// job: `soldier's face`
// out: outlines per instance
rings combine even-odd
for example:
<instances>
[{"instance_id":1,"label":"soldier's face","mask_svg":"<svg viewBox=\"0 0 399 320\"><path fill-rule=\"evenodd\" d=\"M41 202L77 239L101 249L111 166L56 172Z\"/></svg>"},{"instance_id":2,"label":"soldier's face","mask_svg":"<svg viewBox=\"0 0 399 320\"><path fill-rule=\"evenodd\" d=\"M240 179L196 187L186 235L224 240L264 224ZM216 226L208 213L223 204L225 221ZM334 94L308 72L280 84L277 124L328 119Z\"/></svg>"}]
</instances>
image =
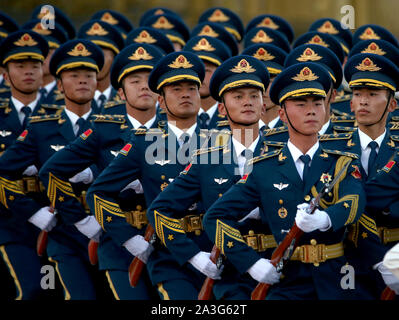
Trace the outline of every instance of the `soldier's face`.
<instances>
[{"instance_id":1,"label":"soldier's face","mask_svg":"<svg viewBox=\"0 0 399 320\"><path fill-rule=\"evenodd\" d=\"M7 70L5 74L5 79L10 83L11 87L21 92L28 94L32 93L38 90L42 84L43 70L41 61L31 60L15 60L7 63Z\"/></svg>"},{"instance_id":2,"label":"soldier's face","mask_svg":"<svg viewBox=\"0 0 399 320\"><path fill-rule=\"evenodd\" d=\"M254 88L246 87L240 88L232 89L224 93L223 97L224 99L224 104L221 104L220 113L229 117L236 123L249 124L253 124L259 120L262 112L263 102L262 94L261 90Z\"/></svg>"},{"instance_id":3,"label":"soldier's face","mask_svg":"<svg viewBox=\"0 0 399 320\"><path fill-rule=\"evenodd\" d=\"M205 76L199 91L202 100L203 99L207 98L210 96L210 92L209 87L210 80L213 74L217 67L217 66L208 62L204 61L203 60L205 67Z\"/></svg>"},{"instance_id":4,"label":"soldier's face","mask_svg":"<svg viewBox=\"0 0 399 320\"><path fill-rule=\"evenodd\" d=\"M191 81L179 81L179 82L164 86L163 89L164 95L159 97L160 107L165 109L168 112L166 105L171 112L176 116L180 118L185 119L190 118L197 115L200 107L201 102L199 92L198 85Z\"/></svg>"},{"instance_id":5,"label":"soldier's face","mask_svg":"<svg viewBox=\"0 0 399 320\"><path fill-rule=\"evenodd\" d=\"M388 102L388 91L383 89L355 88L354 87L351 103L350 101L351 110L355 115L357 121L359 125L366 125L373 124L379 121L383 113ZM388 112L392 112L396 107L396 100L391 97L388 108ZM386 112L385 117L388 117Z\"/></svg>"},{"instance_id":6,"label":"soldier's face","mask_svg":"<svg viewBox=\"0 0 399 320\"><path fill-rule=\"evenodd\" d=\"M279 113L280 117L283 122L286 123L291 131L291 127L290 122L295 129L301 133L305 135L312 135L318 132L321 128L324 122L325 112L325 98L307 96L309 97L290 99L285 100L285 108L280 108ZM288 118L290 121L289 123Z\"/></svg>"},{"instance_id":7,"label":"soldier's face","mask_svg":"<svg viewBox=\"0 0 399 320\"><path fill-rule=\"evenodd\" d=\"M62 71L60 78L58 82L58 87L61 92L65 93L65 97L77 102L81 103L85 103L93 99L97 84L96 78L97 74L94 70L84 69L73 69Z\"/></svg>"},{"instance_id":8,"label":"soldier's face","mask_svg":"<svg viewBox=\"0 0 399 320\"><path fill-rule=\"evenodd\" d=\"M147 110L151 108L155 108L156 103L158 95L150 90L148 86L149 71L139 71L130 74L126 76L123 80L123 88L125 89L120 88L118 92L120 96L123 100L127 101L127 106L133 107L140 110Z\"/></svg>"},{"instance_id":9,"label":"soldier's face","mask_svg":"<svg viewBox=\"0 0 399 320\"><path fill-rule=\"evenodd\" d=\"M114 52L111 50L106 48L102 48L102 49L104 56L104 63L103 67L100 71L97 76L98 80L102 80L109 76L111 67L115 56Z\"/></svg>"}]
</instances>

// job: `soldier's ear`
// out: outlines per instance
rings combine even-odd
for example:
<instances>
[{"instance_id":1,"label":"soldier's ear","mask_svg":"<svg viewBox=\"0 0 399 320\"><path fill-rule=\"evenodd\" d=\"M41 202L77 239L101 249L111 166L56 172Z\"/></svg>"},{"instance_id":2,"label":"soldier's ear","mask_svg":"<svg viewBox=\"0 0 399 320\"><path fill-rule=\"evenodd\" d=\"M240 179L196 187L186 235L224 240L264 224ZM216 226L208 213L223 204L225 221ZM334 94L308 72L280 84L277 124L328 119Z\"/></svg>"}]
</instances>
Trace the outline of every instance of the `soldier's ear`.
<instances>
[{"instance_id":1,"label":"soldier's ear","mask_svg":"<svg viewBox=\"0 0 399 320\"><path fill-rule=\"evenodd\" d=\"M218 112L222 115L227 116L226 107L225 109L224 99L222 99L222 102L218 104Z\"/></svg>"},{"instance_id":2,"label":"soldier's ear","mask_svg":"<svg viewBox=\"0 0 399 320\"><path fill-rule=\"evenodd\" d=\"M288 123L286 115L284 106L285 102L284 101L281 105L281 106L278 112L279 112L279 118L286 124Z\"/></svg>"},{"instance_id":3,"label":"soldier's ear","mask_svg":"<svg viewBox=\"0 0 399 320\"><path fill-rule=\"evenodd\" d=\"M62 79L57 77L56 82L58 90L62 93L64 93L64 92L63 86Z\"/></svg>"},{"instance_id":4,"label":"soldier's ear","mask_svg":"<svg viewBox=\"0 0 399 320\"><path fill-rule=\"evenodd\" d=\"M337 90L335 89L333 89L331 95L330 99L330 103L333 103L334 102L337 95Z\"/></svg>"},{"instance_id":5,"label":"soldier's ear","mask_svg":"<svg viewBox=\"0 0 399 320\"><path fill-rule=\"evenodd\" d=\"M390 95L390 100L388 108L388 112L392 112L396 109L397 105L397 101L395 97L395 93L394 93Z\"/></svg>"},{"instance_id":6,"label":"soldier's ear","mask_svg":"<svg viewBox=\"0 0 399 320\"><path fill-rule=\"evenodd\" d=\"M163 109L166 109L165 104L165 98L163 93L162 93L158 95L158 99L159 107Z\"/></svg>"},{"instance_id":7,"label":"soldier's ear","mask_svg":"<svg viewBox=\"0 0 399 320\"><path fill-rule=\"evenodd\" d=\"M126 101L126 98L125 93L123 87L120 87L118 89L118 94L121 99L125 101ZM121 85L123 86L123 84Z\"/></svg>"}]
</instances>

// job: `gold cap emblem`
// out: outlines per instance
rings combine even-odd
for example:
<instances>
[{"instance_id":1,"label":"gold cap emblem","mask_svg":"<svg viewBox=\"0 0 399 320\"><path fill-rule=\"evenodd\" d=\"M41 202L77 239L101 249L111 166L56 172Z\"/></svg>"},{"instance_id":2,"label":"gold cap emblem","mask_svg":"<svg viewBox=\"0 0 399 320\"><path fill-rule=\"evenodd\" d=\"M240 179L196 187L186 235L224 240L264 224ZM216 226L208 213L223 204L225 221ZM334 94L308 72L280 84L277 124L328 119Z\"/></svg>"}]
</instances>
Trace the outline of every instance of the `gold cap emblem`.
<instances>
[{"instance_id":1,"label":"gold cap emblem","mask_svg":"<svg viewBox=\"0 0 399 320\"><path fill-rule=\"evenodd\" d=\"M20 46L33 46L38 44L28 33L24 33L18 41L14 42L15 45Z\"/></svg>"},{"instance_id":2,"label":"gold cap emblem","mask_svg":"<svg viewBox=\"0 0 399 320\"><path fill-rule=\"evenodd\" d=\"M273 20L269 17L265 17L257 26L258 27L267 27L275 30L278 29L279 29L279 25L275 24Z\"/></svg>"},{"instance_id":3,"label":"gold cap emblem","mask_svg":"<svg viewBox=\"0 0 399 320\"><path fill-rule=\"evenodd\" d=\"M217 37L220 35L214 31L209 25L205 25L202 29L198 35L199 36L204 36Z\"/></svg>"},{"instance_id":4,"label":"gold cap emblem","mask_svg":"<svg viewBox=\"0 0 399 320\"><path fill-rule=\"evenodd\" d=\"M86 33L88 35L93 36L97 35L99 36L103 36L108 34L108 30L107 32L99 23L95 22L91 27Z\"/></svg>"},{"instance_id":5,"label":"gold cap emblem","mask_svg":"<svg viewBox=\"0 0 399 320\"><path fill-rule=\"evenodd\" d=\"M171 68L176 68L174 69L181 68L190 68L194 66L187 60L187 58L183 55L179 55L175 60L174 62L168 65Z\"/></svg>"},{"instance_id":6,"label":"gold cap emblem","mask_svg":"<svg viewBox=\"0 0 399 320\"><path fill-rule=\"evenodd\" d=\"M69 55L74 56L90 56L91 54L84 45L85 44L79 43L72 49L72 50L68 52Z\"/></svg>"},{"instance_id":7,"label":"gold cap emblem","mask_svg":"<svg viewBox=\"0 0 399 320\"><path fill-rule=\"evenodd\" d=\"M217 50L211 45L207 39L203 38L198 41L198 42L192 49L196 51L207 51L209 52Z\"/></svg>"},{"instance_id":8,"label":"gold cap emblem","mask_svg":"<svg viewBox=\"0 0 399 320\"><path fill-rule=\"evenodd\" d=\"M146 43L150 44L155 43L158 41L152 37L147 31L143 30L134 40L134 42L139 43Z\"/></svg>"},{"instance_id":9,"label":"gold cap emblem","mask_svg":"<svg viewBox=\"0 0 399 320\"><path fill-rule=\"evenodd\" d=\"M254 57L260 60L267 61L273 60L276 57L269 53L263 48L259 48L253 56Z\"/></svg>"},{"instance_id":10,"label":"gold cap emblem","mask_svg":"<svg viewBox=\"0 0 399 320\"><path fill-rule=\"evenodd\" d=\"M223 13L220 9L216 9L208 19L208 21L215 22L225 22L230 20L230 18Z\"/></svg>"},{"instance_id":11,"label":"gold cap emblem","mask_svg":"<svg viewBox=\"0 0 399 320\"><path fill-rule=\"evenodd\" d=\"M386 52L381 49L375 42L373 42L369 44L367 48L360 52L363 53L370 53L375 54L382 55L382 56L386 54Z\"/></svg>"},{"instance_id":12,"label":"gold cap emblem","mask_svg":"<svg viewBox=\"0 0 399 320\"><path fill-rule=\"evenodd\" d=\"M329 22L328 20L324 22L323 25L318 28L317 31L324 33L331 34L338 34L339 32L333 25L330 21Z\"/></svg>"},{"instance_id":13,"label":"gold cap emblem","mask_svg":"<svg viewBox=\"0 0 399 320\"><path fill-rule=\"evenodd\" d=\"M157 21L151 26L157 29L173 29L174 27L174 25L170 23L166 17L162 16L157 19Z\"/></svg>"},{"instance_id":14,"label":"gold cap emblem","mask_svg":"<svg viewBox=\"0 0 399 320\"><path fill-rule=\"evenodd\" d=\"M296 60L301 62L312 61L317 61L322 59L322 57L318 55L315 51L310 48L306 48L300 57L299 56Z\"/></svg>"},{"instance_id":15,"label":"gold cap emblem","mask_svg":"<svg viewBox=\"0 0 399 320\"><path fill-rule=\"evenodd\" d=\"M154 58L144 49L145 48L140 47L127 59L134 60L150 60Z\"/></svg>"},{"instance_id":16,"label":"gold cap emblem","mask_svg":"<svg viewBox=\"0 0 399 320\"><path fill-rule=\"evenodd\" d=\"M310 39L307 43L308 44L316 44L321 45L328 48L330 46L318 35L316 35Z\"/></svg>"},{"instance_id":17,"label":"gold cap emblem","mask_svg":"<svg viewBox=\"0 0 399 320\"><path fill-rule=\"evenodd\" d=\"M364 71L378 71L382 69L376 65L371 59L367 57L368 58L363 59L363 60L359 65L355 67L357 70Z\"/></svg>"},{"instance_id":18,"label":"gold cap emblem","mask_svg":"<svg viewBox=\"0 0 399 320\"><path fill-rule=\"evenodd\" d=\"M272 38L268 36L266 32L262 30L259 30L256 34L251 40L254 43L269 43L273 42L273 40Z\"/></svg>"},{"instance_id":19,"label":"gold cap emblem","mask_svg":"<svg viewBox=\"0 0 399 320\"><path fill-rule=\"evenodd\" d=\"M375 32L371 27L367 27L369 28L366 28L362 35L361 35L358 37L362 40L377 40L381 39Z\"/></svg>"},{"instance_id":20,"label":"gold cap emblem","mask_svg":"<svg viewBox=\"0 0 399 320\"><path fill-rule=\"evenodd\" d=\"M43 28L42 23L38 22L34 27L32 30L42 35L47 36L45 35L50 35L51 33L51 31L49 29L45 28Z\"/></svg>"},{"instance_id":21,"label":"gold cap emblem","mask_svg":"<svg viewBox=\"0 0 399 320\"><path fill-rule=\"evenodd\" d=\"M256 71L254 68L252 68L250 64L245 59L241 59L238 63L234 68L230 69L231 72L240 73L244 72L247 73L252 73Z\"/></svg>"},{"instance_id":22,"label":"gold cap emblem","mask_svg":"<svg viewBox=\"0 0 399 320\"><path fill-rule=\"evenodd\" d=\"M157 9L154 13L154 15L161 15L166 13L161 9Z\"/></svg>"},{"instance_id":23,"label":"gold cap emblem","mask_svg":"<svg viewBox=\"0 0 399 320\"><path fill-rule=\"evenodd\" d=\"M102 16L100 20L108 23L114 25L118 24L118 20L114 18L111 14L112 13L106 12L102 15Z\"/></svg>"},{"instance_id":24,"label":"gold cap emblem","mask_svg":"<svg viewBox=\"0 0 399 320\"><path fill-rule=\"evenodd\" d=\"M317 75L315 75L309 67L305 67L300 71L299 75L298 73L295 77L291 78L296 81L313 81L319 78Z\"/></svg>"}]
</instances>

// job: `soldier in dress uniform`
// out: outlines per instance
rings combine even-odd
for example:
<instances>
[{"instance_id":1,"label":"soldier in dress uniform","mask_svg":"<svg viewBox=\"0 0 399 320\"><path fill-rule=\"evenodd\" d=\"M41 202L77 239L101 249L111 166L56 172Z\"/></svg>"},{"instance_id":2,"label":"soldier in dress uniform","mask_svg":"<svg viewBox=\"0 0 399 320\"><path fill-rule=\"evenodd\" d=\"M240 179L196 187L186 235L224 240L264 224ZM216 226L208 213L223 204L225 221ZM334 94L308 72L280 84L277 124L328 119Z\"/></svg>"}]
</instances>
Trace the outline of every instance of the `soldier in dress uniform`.
<instances>
[{"instance_id":1,"label":"soldier in dress uniform","mask_svg":"<svg viewBox=\"0 0 399 320\"><path fill-rule=\"evenodd\" d=\"M1 42L0 49L0 63L5 71L5 77L10 84L10 99L0 104L0 156L8 149L26 127L30 115L50 114L59 111L59 107L40 105L38 92L42 79L42 65L48 51L48 46L46 40L35 32L26 30L13 32ZM6 263L10 273L13 277L16 295L12 298L13 290L6 298L27 299L37 299L43 292L40 287L40 274L41 262L35 251L35 241L38 233L35 227L29 223L15 224L11 222L12 212L6 207L1 204L0 213L0 240L2 257ZM38 197L39 187L39 182L36 176L37 171L35 167L24 167L23 179L21 176L18 182L26 192L33 196ZM29 268L26 260L30 261Z\"/></svg>"},{"instance_id":2,"label":"soldier in dress uniform","mask_svg":"<svg viewBox=\"0 0 399 320\"><path fill-rule=\"evenodd\" d=\"M3 12L0 12L0 42L6 38L10 33L17 31L19 27L17 23L14 19ZM0 99L5 99L10 95L10 91L9 84L5 81L3 76L4 70L2 66L0 66Z\"/></svg>"},{"instance_id":3,"label":"soldier in dress uniform","mask_svg":"<svg viewBox=\"0 0 399 320\"><path fill-rule=\"evenodd\" d=\"M110 77L111 67L115 57L124 47L124 40L122 36L114 26L101 20L91 20L82 25L78 32L78 38L91 41L97 45L102 49L104 57L104 65L97 77L97 89L94 96L94 101L92 107L95 113L100 114L107 102L115 100L120 100L119 96L117 96L117 91L112 86Z\"/></svg>"},{"instance_id":4,"label":"soldier in dress uniform","mask_svg":"<svg viewBox=\"0 0 399 320\"><path fill-rule=\"evenodd\" d=\"M374 177L383 176L383 171L390 171L384 167L395 156L398 145L397 136L393 134L386 125L389 113L396 109L397 104L394 94L398 87L398 81L399 69L389 60L382 56L370 53L360 53L350 57L344 70L345 76L353 92L351 107L356 116L358 127L345 150L358 154L361 160L360 171L365 178L366 185L367 203L365 219L360 219L350 234L350 240L349 245L353 244L356 248L353 253L354 261L352 262L359 277L358 281L365 284L368 291L373 297L378 299L385 286L384 279L386 271L382 263L383 257L387 250L397 242L399 238L391 235L395 235L395 230L398 226L398 219L394 217L398 207L398 203L394 196L377 191L374 187L368 188L369 183L373 186ZM390 183L388 179L384 177L384 186L389 190ZM376 235L381 239L382 245L372 239ZM373 272L371 267L378 270ZM381 171L381 175L376 174Z\"/></svg>"},{"instance_id":5,"label":"soldier in dress uniform","mask_svg":"<svg viewBox=\"0 0 399 320\"><path fill-rule=\"evenodd\" d=\"M155 107L157 95L148 89L148 76L153 67L163 55L156 47L146 44L131 44L123 49L115 59L111 70L111 82L114 88L126 102L125 115L98 115L94 120L92 131L80 137L49 159L40 171L40 177L47 189L57 188L57 185L50 185L49 181L60 181L64 184L68 184L68 179L95 163L100 172L114 159L125 144L129 141L133 129L140 131L157 126ZM107 277L115 298L124 300L151 299L148 275L143 275L136 288L129 287L128 272L129 265L134 257L131 253L114 241L111 232L107 232L109 228L104 228L104 232L101 237L98 252L100 270L106 270ZM146 221L143 201L136 200L133 208L125 213L126 219L132 226L126 226L135 230L139 234L143 234ZM64 201L55 203L57 209L67 208L77 200L59 187L56 194L63 197ZM137 180L131 183L131 187L140 192L141 186ZM139 197L133 190L133 194L127 193L124 198L130 196L134 199Z\"/></svg>"},{"instance_id":6,"label":"soldier in dress uniform","mask_svg":"<svg viewBox=\"0 0 399 320\"><path fill-rule=\"evenodd\" d=\"M162 32L170 39L173 44L175 51L181 51L186 44L190 36L190 31L183 19L175 14L172 15L164 13L166 14L152 15L142 21L141 26L146 26L154 28Z\"/></svg>"},{"instance_id":7,"label":"soldier in dress uniform","mask_svg":"<svg viewBox=\"0 0 399 320\"><path fill-rule=\"evenodd\" d=\"M67 41L67 34L65 30L58 22L54 22L54 28L46 28L39 19L33 19L28 22L21 27L24 29L29 29L38 33L42 35L47 41L49 48L49 52L43 64L43 82L40 89L41 102L47 104L62 104L64 100L59 98L61 94L56 85L56 80L49 70L49 63L54 52L59 46Z\"/></svg>"},{"instance_id":8,"label":"soldier in dress uniform","mask_svg":"<svg viewBox=\"0 0 399 320\"><path fill-rule=\"evenodd\" d=\"M275 78L284 68L284 64L287 54L286 52L272 44L262 43L260 44L254 44L243 50L242 54L253 56L258 59L266 66L270 76L269 86L263 94L264 109L259 124L260 132L263 134L266 130L285 126L285 125L278 116L280 106L273 103L270 99L269 93L270 91L270 87Z\"/></svg>"},{"instance_id":9,"label":"soldier in dress uniform","mask_svg":"<svg viewBox=\"0 0 399 320\"><path fill-rule=\"evenodd\" d=\"M280 32L270 28L261 26L259 27L255 27L251 29L246 33L243 41L244 49L254 44L265 43L273 44L288 53L291 51L291 46L287 39L285 35Z\"/></svg>"},{"instance_id":10,"label":"soldier in dress uniform","mask_svg":"<svg viewBox=\"0 0 399 320\"><path fill-rule=\"evenodd\" d=\"M87 200L101 225L109 232L115 241L141 260L146 263L152 283L157 289L162 299L196 299L198 292L203 280L197 278L199 273L196 269L179 265L169 251L160 243L154 243L155 248L143 239L141 231L128 225L125 218L121 213L117 198L119 193L133 180L139 179L143 189L147 208L155 198L185 168L189 161L189 152L197 148L200 131L197 122L197 115L200 105L200 97L198 91L205 74L204 65L198 56L190 52L181 51L168 54L159 61L150 74L149 86L152 91L160 94L159 99L160 106L166 110L168 121L158 121L158 129L142 130L136 131L128 144L120 150L119 154L99 176L89 189ZM186 214L199 215L199 206L194 206Z\"/></svg>"},{"instance_id":11,"label":"soldier in dress uniform","mask_svg":"<svg viewBox=\"0 0 399 320\"><path fill-rule=\"evenodd\" d=\"M227 191L205 214L203 222L207 233L221 251L236 267L240 273L248 273L255 280L273 285L269 291L267 299L353 299L352 294L341 288L340 270L346 263L343 244L346 228L358 219L365 206L365 197L360 178L353 175L354 169L351 165L358 165L358 156L353 154L324 148L318 141L318 132L322 125L325 111L324 102L328 91L331 87L331 77L326 69L319 64L304 62L285 68L273 82L270 92L271 100L281 105L280 117L288 123L290 138L284 148L253 158L247 165L252 167L252 172L244 177ZM295 224L305 233L295 244L296 248L283 270L284 278L280 279L280 275L268 259L262 258L251 248L247 245L238 229L237 221L256 206L260 207L261 218L260 223L269 225L277 243L283 239L285 233ZM307 212L311 198L317 196L318 192L340 172L343 173L331 193L323 198L313 214ZM322 246L324 251L319 255L310 254L319 250Z\"/></svg>"},{"instance_id":12,"label":"soldier in dress uniform","mask_svg":"<svg viewBox=\"0 0 399 320\"><path fill-rule=\"evenodd\" d=\"M89 119L91 112L91 102L96 86L96 76L103 64L103 55L101 49L91 42L83 40L71 40L59 47L54 53L50 63L50 71L58 80L58 86L64 91L66 106L55 114L31 117L29 125L19 136L0 158L0 169L2 193L1 201L2 205L11 210L13 217L23 223L33 224L37 230L42 230L49 233L48 237L47 254L50 261L54 262L64 289L65 299L95 299L96 295L92 276L96 269L91 269L87 252L87 246L90 238L98 236L101 228L95 219L91 219L86 213L75 215L65 211L51 212L50 205L54 207L55 201L63 201L62 197L57 199L56 190L50 190L47 195L45 204L28 197L18 183L26 167L33 165L39 170L45 162L56 152L74 140L76 136L90 127ZM85 184L90 182L95 174L95 168L88 168L71 179L76 192L85 190ZM69 194L73 192L72 186L63 184L61 188L68 189ZM30 41L24 33L19 40ZM74 210L80 212L81 203ZM83 203L83 197L79 193L79 198Z\"/></svg>"},{"instance_id":13,"label":"soldier in dress uniform","mask_svg":"<svg viewBox=\"0 0 399 320\"><path fill-rule=\"evenodd\" d=\"M188 208L194 203L200 201L206 210L236 182L241 178L244 173L245 160L268 150L267 146L260 135L258 123L262 108L262 93L267 88L269 80L268 73L264 65L256 58L244 55L239 55L225 61L216 70L212 78L210 86L213 99L223 103L221 108L227 115L231 132L215 132L210 138L209 143L197 150L192 160L185 170L154 200L147 212L151 223L156 226L156 230L158 235L180 264L185 263L184 258L206 276L213 278L215 274L206 271L209 264L209 249L212 245L209 239L196 236L192 233L199 234L203 231L201 217L196 222L194 217L185 217ZM218 281L214 291L216 299L249 299L251 290L255 287L255 283L248 277L238 277L235 269L230 265L225 267L222 276L222 280ZM253 225L258 223L257 219L249 225L245 220L240 227L252 239L261 238L270 240L268 248L265 240L258 249L262 252L276 244L271 235L255 234ZM256 210L248 215L248 217L256 216ZM191 224L191 229L187 229L185 224Z\"/></svg>"},{"instance_id":14,"label":"soldier in dress uniform","mask_svg":"<svg viewBox=\"0 0 399 320\"><path fill-rule=\"evenodd\" d=\"M214 129L219 121L226 120L225 116L220 113L219 107L219 103L211 96L210 92L209 83L212 76L217 67L221 65L224 61L231 57L230 49L219 39L207 36L193 36L187 43L183 50L192 52L198 55L205 65L205 76L200 89L201 103L201 107L198 115L200 124L202 129Z\"/></svg>"}]
</instances>

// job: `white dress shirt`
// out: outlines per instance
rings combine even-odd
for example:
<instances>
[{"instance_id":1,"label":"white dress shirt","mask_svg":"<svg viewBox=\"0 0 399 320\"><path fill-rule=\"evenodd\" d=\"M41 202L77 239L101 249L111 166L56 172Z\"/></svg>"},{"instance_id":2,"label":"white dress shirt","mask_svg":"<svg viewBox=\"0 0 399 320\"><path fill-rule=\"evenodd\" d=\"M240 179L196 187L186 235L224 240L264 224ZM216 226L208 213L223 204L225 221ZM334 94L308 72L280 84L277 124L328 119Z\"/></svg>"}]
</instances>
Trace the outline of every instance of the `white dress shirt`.
<instances>
[{"instance_id":1,"label":"white dress shirt","mask_svg":"<svg viewBox=\"0 0 399 320\"><path fill-rule=\"evenodd\" d=\"M366 134L359 129L358 128L359 140L360 138L361 152L361 162L364 169L367 174L368 170L368 162L371 150L371 148L367 145L374 139L372 139ZM377 155L378 153L380 148L383 140L386 134L386 130L385 129L384 133L374 140L378 145L376 149Z\"/></svg>"},{"instance_id":2,"label":"white dress shirt","mask_svg":"<svg viewBox=\"0 0 399 320\"><path fill-rule=\"evenodd\" d=\"M287 146L288 148L294 161L296 168L301 179L303 179L303 175L304 163L299 158L304 154L289 140L288 139ZM319 147L319 143L317 140L317 143L312 146L307 152L305 155L309 155L311 159L312 160L314 155ZM311 165L312 161L308 164Z\"/></svg>"}]
</instances>

